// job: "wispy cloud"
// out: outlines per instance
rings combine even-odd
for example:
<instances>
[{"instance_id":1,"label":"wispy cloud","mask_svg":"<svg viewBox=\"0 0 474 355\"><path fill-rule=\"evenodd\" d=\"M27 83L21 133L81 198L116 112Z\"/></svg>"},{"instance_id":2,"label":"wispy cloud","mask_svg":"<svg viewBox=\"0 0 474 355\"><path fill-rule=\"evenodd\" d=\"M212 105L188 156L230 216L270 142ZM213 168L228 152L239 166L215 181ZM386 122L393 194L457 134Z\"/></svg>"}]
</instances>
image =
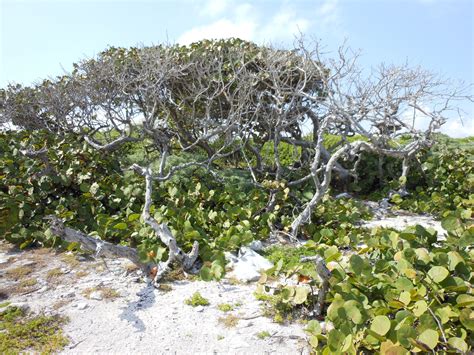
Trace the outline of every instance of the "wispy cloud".
<instances>
[{"instance_id":1,"label":"wispy cloud","mask_svg":"<svg viewBox=\"0 0 474 355\"><path fill-rule=\"evenodd\" d=\"M441 128L441 132L455 138L460 138L465 137L474 136L474 119L465 118L461 121L462 120L458 118L454 118L447 121Z\"/></svg>"},{"instance_id":2,"label":"wispy cloud","mask_svg":"<svg viewBox=\"0 0 474 355\"><path fill-rule=\"evenodd\" d=\"M289 9L280 9L270 20L269 22L260 27L258 33L256 33L256 40L264 42L278 40L291 40L294 36L300 32L305 32L310 27L311 23L309 19L302 17L298 17L296 13Z\"/></svg>"},{"instance_id":3,"label":"wispy cloud","mask_svg":"<svg viewBox=\"0 0 474 355\"><path fill-rule=\"evenodd\" d=\"M275 10L270 14L260 6L247 3L236 5L226 0L222 3L215 0L210 0L205 2L200 13L207 17L217 16L217 14L222 15L211 22L196 26L184 32L178 39L179 43L186 44L206 38L220 38L239 37L243 39L261 42L274 42L291 41L298 32L303 32L309 29L315 19L313 14L298 15L294 9L284 2ZM321 16L325 16L330 13L330 9L322 11ZM320 6L326 6L327 0Z\"/></svg>"},{"instance_id":4,"label":"wispy cloud","mask_svg":"<svg viewBox=\"0 0 474 355\"><path fill-rule=\"evenodd\" d=\"M203 3L200 13L201 14L207 16L214 17L222 14L226 9L229 4L229 0L208 0Z\"/></svg>"},{"instance_id":5,"label":"wispy cloud","mask_svg":"<svg viewBox=\"0 0 474 355\"><path fill-rule=\"evenodd\" d=\"M325 0L317 7L316 11L317 23L319 27L325 30L331 28L334 30L341 25L340 10L340 5L339 0Z\"/></svg>"},{"instance_id":6,"label":"wispy cloud","mask_svg":"<svg viewBox=\"0 0 474 355\"><path fill-rule=\"evenodd\" d=\"M235 37L258 42L291 42L298 33L316 33L319 37L327 34L343 37L342 24L340 12L340 0L320 0L313 5L305 12L297 11L298 7L288 0L270 4L266 3L237 3L232 0L208 0L203 2L199 1L195 3L204 23L184 31L178 39L179 43L186 44L206 38L210 39ZM214 20L209 21L210 17Z\"/></svg>"},{"instance_id":7,"label":"wispy cloud","mask_svg":"<svg viewBox=\"0 0 474 355\"><path fill-rule=\"evenodd\" d=\"M205 25L197 26L186 31L178 38L178 42L182 44L188 44L203 39L214 39L236 37L248 40L254 40L258 25L257 21L252 14L252 6L247 4L243 4L234 8L234 10L230 17L224 17Z\"/></svg>"}]
</instances>

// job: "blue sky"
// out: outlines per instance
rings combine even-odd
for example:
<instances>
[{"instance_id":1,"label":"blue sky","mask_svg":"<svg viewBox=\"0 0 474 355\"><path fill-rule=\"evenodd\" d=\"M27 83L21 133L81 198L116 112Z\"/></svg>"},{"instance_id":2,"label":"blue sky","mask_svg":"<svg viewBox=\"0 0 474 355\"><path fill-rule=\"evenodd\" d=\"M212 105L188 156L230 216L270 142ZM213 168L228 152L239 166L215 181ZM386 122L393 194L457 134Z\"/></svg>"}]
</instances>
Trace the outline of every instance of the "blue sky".
<instances>
[{"instance_id":1,"label":"blue sky","mask_svg":"<svg viewBox=\"0 0 474 355\"><path fill-rule=\"evenodd\" d=\"M149 45L165 41L187 43L204 38L229 37L235 36L261 43L270 42L284 46L290 45L297 31L322 40L331 51L346 39L351 47L362 50L361 64L368 68L381 62L400 64L408 60L412 65L419 65L448 77L474 83L474 6L471 0L290 0L283 1L179 0L171 1L133 0L0 0L0 87L12 82L28 84L45 77L58 75L71 68L74 61L93 55L110 45L117 46ZM463 127L459 121L450 121L443 130L453 136L474 135L474 109L471 104L464 107L468 112Z\"/></svg>"}]
</instances>

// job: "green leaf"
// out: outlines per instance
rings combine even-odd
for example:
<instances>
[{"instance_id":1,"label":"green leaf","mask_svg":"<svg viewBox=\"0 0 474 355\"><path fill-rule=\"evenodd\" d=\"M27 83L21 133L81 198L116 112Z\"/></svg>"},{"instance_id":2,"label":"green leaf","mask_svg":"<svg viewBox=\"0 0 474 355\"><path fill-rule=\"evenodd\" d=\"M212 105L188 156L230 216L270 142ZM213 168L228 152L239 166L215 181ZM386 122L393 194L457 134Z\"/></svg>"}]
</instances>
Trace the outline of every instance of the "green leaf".
<instances>
[{"instance_id":1,"label":"green leaf","mask_svg":"<svg viewBox=\"0 0 474 355\"><path fill-rule=\"evenodd\" d=\"M345 338L341 347L341 352L345 353L346 352L348 351L352 344L353 343L352 334L348 334Z\"/></svg>"},{"instance_id":2,"label":"green leaf","mask_svg":"<svg viewBox=\"0 0 474 355\"><path fill-rule=\"evenodd\" d=\"M457 306L462 307L471 307L473 304L474 306L474 296L467 294L460 294L456 299Z\"/></svg>"},{"instance_id":3,"label":"green leaf","mask_svg":"<svg viewBox=\"0 0 474 355\"><path fill-rule=\"evenodd\" d=\"M281 295L283 302L288 302L294 297L295 293L295 288L290 286L287 286L283 288L281 292Z\"/></svg>"},{"instance_id":4,"label":"green leaf","mask_svg":"<svg viewBox=\"0 0 474 355\"><path fill-rule=\"evenodd\" d=\"M454 251L450 251L449 253L448 251L448 258L449 262L448 267L450 271L454 271L456 267L459 263L464 263L464 259L463 258L458 252Z\"/></svg>"},{"instance_id":5,"label":"green leaf","mask_svg":"<svg viewBox=\"0 0 474 355\"><path fill-rule=\"evenodd\" d=\"M431 329L427 329L419 335L418 340L422 343L424 344L431 349L434 349L438 343L439 337L438 332L435 330Z\"/></svg>"},{"instance_id":6,"label":"green leaf","mask_svg":"<svg viewBox=\"0 0 474 355\"><path fill-rule=\"evenodd\" d=\"M317 335L321 334L322 328L321 330L321 326L319 322L315 320L310 320L307 324L307 325L305 330L311 334L316 335Z\"/></svg>"},{"instance_id":7,"label":"green leaf","mask_svg":"<svg viewBox=\"0 0 474 355\"><path fill-rule=\"evenodd\" d=\"M123 230L127 229L127 224L123 222L122 222L115 224L113 228L121 230Z\"/></svg>"},{"instance_id":8,"label":"green leaf","mask_svg":"<svg viewBox=\"0 0 474 355\"><path fill-rule=\"evenodd\" d=\"M458 218L454 216L448 216L442 220L441 224L444 229L449 232L453 232L458 228L460 227L460 222Z\"/></svg>"},{"instance_id":9,"label":"green leaf","mask_svg":"<svg viewBox=\"0 0 474 355\"><path fill-rule=\"evenodd\" d=\"M410 346L410 339L414 339L417 335L416 331L411 325L403 324L396 332L397 339L399 343L403 346L407 348Z\"/></svg>"},{"instance_id":10,"label":"green leaf","mask_svg":"<svg viewBox=\"0 0 474 355\"><path fill-rule=\"evenodd\" d=\"M356 275L358 275L362 274L362 272L365 266L364 261L360 256L353 254L350 259L350 264L352 269Z\"/></svg>"},{"instance_id":11,"label":"green leaf","mask_svg":"<svg viewBox=\"0 0 474 355\"><path fill-rule=\"evenodd\" d=\"M220 280L223 277L224 273L224 269L217 260L213 262L211 266L211 270L213 275L216 280Z\"/></svg>"},{"instance_id":12,"label":"green leaf","mask_svg":"<svg viewBox=\"0 0 474 355\"><path fill-rule=\"evenodd\" d=\"M374 318L372 323L370 329L376 333L381 336L384 336L390 330L391 324L391 323L388 317L383 315L379 315Z\"/></svg>"},{"instance_id":13,"label":"green leaf","mask_svg":"<svg viewBox=\"0 0 474 355\"><path fill-rule=\"evenodd\" d=\"M86 193L87 191L88 193L90 189L90 185L86 183L81 183L79 187L80 187L81 192Z\"/></svg>"},{"instance_id":14,"label":"green leaf","mask_svg":"<svg viewBox=\"0 0 474 355\"><path fill-rule=\"evenodd\" d=\"M405 291L402 291L399 297L399 302L400 300L403 304L408 305L411 301L411 297L409 292Z\"/></svg>"},{"instance_id":15,"label":"green leaf","mask_svg":"<svg viewBox=\"0 0 474 355\"><path fill-rule=\"evenodd\" d=\"M419 317L424 313L425 313L428 307L427 303L423 300L420 300L415 302L413 310L413 314L418 317Z\"/></svg>"},{"instance_id":16,"label":"green leaf","mask_svg":"<svg viewBox=\"0 0 474 355\"><path fill-rule=\"evenodd\" d=\"M448 277L449 273L449 272L445 267L439 266L434 266L428 271L428 275L434 282L438 283L442 281Z\"/></svg>"},{"instance_id":17,"label":"green leaf","mask_svg":"<svg viewBox=\"0 0 474 355\"><path fill-rule=\"evenodd\" d=\"M394 204L399 204L403 202L403 200L399 194L394 194L391 198L391 202L396 203Z\"/></svg>"},{"instance_id":18,"label":"green leaf","mask_svg":"<svg viewBox=\"0 0 474 355\"><path fill-rule=\"evenodd\" d=\"M468 349L468 346L465 341L461 338L456 337L452 337L448 339L448 344L451 348L455 349L464 353L466 353Z\"/></svg>"},{"instance_id":19,"label":"green leaf","mask_svg":"<svg viewBox=\"0 0 474 355\"><path fill-rule=\"evenodd\" d=\"M211 281L212 279L212 273L210 268L205 266L203 266L200 271L200 278L205 281Z\"/></svg>"},{"instance_id":20,"label":"green leaf","mask_svg":"<svg viewBox=\"0 0 474 355\"><path fill-rule=\"evenodd\" d=\"M452 317L457 317L458 315L452 311L451 306L447 305L447 306L436 309L435 313L439 318L442 324L446 324L450 319Z\"/></svg>"},{"instance_id":21,"label":"green leaf","mask_svg":"<svg viewBox=\"0 0 474 355\"><path fill-rule=\"evenodd\" d=\"M354 324L361 324L363 323L363 319L362 314L359 308L359 304L357 301L353 300L348 300L350 301L345 302L343 306L347 315L351 320Z\"/></svg>"},{"instance_id":22,"label":"green leaf","mask_svg":"<svg viewBox=\"0 0 474 355\"><path fill-rule=\"evenodd\" d=\"M346 337L341 331L334 329L332 329L328 334L327 339L327 343L329 347L330 350L334 352L340 352L344 343Z\"/></svg>"},{"instance_id":23,"label":"green leaf","mask_svg":"<svg viewBox=\"0 0 474 355\"><path fill-rule=\"evenodd\" d=\"M311 337L310 335L309 341L310 345L314 348L316 348L318 345L319 341L317 336L313 335Z\"/></svg>"},{"instance_id":24,"label":"green leaf","mask_svg":"<svg viewBox=\"0 0 474 355\"><path fill-rule=\"evenodd\" d=\"M474 310L467 308L465 308L460 312L459 319L461 322L468 330L473 331L474 331Z\"/></svg>"},{"instance_id":25,"label":"green leaf","mask_svg":"<svg viewBox=\"0 0 474 355\"><path fill-rule=\"evenodd\" d=\"M136 213L132 214L131 213L128 217L128 221L131 222L132 222L140 218L140 214Z\"/></svg>"},{"instance_id":26,"label":"green leaf","mask_svg":"<svg viewBox=\"0 0 474 355\"><path fill-rule=\"evenodd\" d=\"M405 277L401 277L396 280L395 285L396 288L401 291L409 291L413 289L414 287L413 283L407 278Z\"/></svg>"},{"instance_id":27,"label":"green leaf","mask_svg":"<svg viewBox=\"0 0 474 355\"><path fill-rule=\"evenodd\" d=\"M297 287L295 293L294 300L295 304L303 304L307 299L307 297L310 291L309 288L305 287Z\"/></svg>"}]
</instances>

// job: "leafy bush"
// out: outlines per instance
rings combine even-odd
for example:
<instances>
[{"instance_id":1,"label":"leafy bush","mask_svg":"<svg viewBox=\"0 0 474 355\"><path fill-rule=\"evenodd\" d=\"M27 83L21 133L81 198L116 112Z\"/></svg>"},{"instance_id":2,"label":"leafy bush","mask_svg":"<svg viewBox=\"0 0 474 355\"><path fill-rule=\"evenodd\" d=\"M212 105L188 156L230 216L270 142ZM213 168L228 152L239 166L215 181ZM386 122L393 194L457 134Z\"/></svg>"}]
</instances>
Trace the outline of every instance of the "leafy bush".
<instances>
[{"instance_id":1,"label":"leafy bush","mask_svg":"<svg viewBox=\"0 0 474 355\"><path fill-rule=\"evenodd\" d=\"M0 232L7 240L25 247L34 243L47 244L51 245L54 241L46 231L47 225L44 216L55 214L67 220L69 224L87 232L99 229L101 214L107 213L111 215L122 210L118 200L122 185L120 168L114 160L88 147L70 135L56 138L43 132L32 134L25 132L0 133L0 148L4 153L0 158L0 172L3 182L0 192ZM38 150L44 147L48 148L47 158L52 172L46 173L47 164L40 159L27 158L20 151L30 147ZM123 234L111 232L103 236L108 239L121 238ZM129 207L133 206L133 200L129 202Z\"/></svg>"},{"instance_id":2,"label":"leafy bush","mask_svg":"<svg viewBox=\"0 0 474 355\"><path fill-rule=\"evenodd\" d=\"M469 211L474 207L474 196L473 192L474 182L474 138L461 140L441 138L439 143L421 157L423 173L423 175L413 176L408 178L409 186L414 193L412 197L406 199L400 203L400 207L417 212L425 212L434 213L439 215L448 210L465 210L464 214L468 217ZM412 182L418 181L416 187Z\"/></svg>"},{"instance_id":3,"label":"leafy bush","mask_svg":"<svg viewBox=\"0 0 474 355\"><path fill-rule=\"evenodd\" d=\"M0 148L5 152L0 158L0 174L4 183L0 189L0 233L3 238L24 248L33 244L53 245L55 241L48 229L48 225L44 217L54 214L64 219L67 225L106 240L138 247L142 259L158 261L166 257L166 252L149 226L144 225L140 218L144 200L144 179L129 172L123 172L117 161L131 162L131 157L115 157L97 152L74 136L55 137L44 132L8 132L0 135ZM190 249L194 240L199 240L202 259L207 262L201 273L202 279L219 278L223 277L225 264L222 251L236 249L252 240L267 237L270 232L270 222L276 218L272 213L259 213L267 202L266 192L250 186L234 175L225 178L223 182L216 182L198 169L191 169L178 174L168 181L156 186L154 190L152 212L159 222L166 222L175 235L179 244L186 249ZM28 147L35 149L48 148L47 159L53 173L43 174L46 164L43 160L25 157L20 151Z\"/></svg>"},{"instance_id":4,"label":"leafy bush","mask_svg":"<svg viewBox=\"0 0 474 355\"><path fill-rule=\"evenodd\" d=\"M464 222L453 214L442 221L449 234L446 241L438 242L436 232L419 226L409 228L402 232L390 230L376 230L359 238L366 243L350 253L341 253L335 245L309 243L298 254L305 254L309 251L323 255L332 269L331 286L326 300L329 304L326 313L326 321L333 324L334 328L323 334L320 326L312 321L308 325L312 345L326 351L355 353L362 350L379 351L435 351L452 350L465 352L474 345L472 334L474 327L472 309L474 302L472 286L474 265L474 251L470 248L474 243L474 226ZM259 298L267 301L279 316L296 312L294 307L309 306L315 301L303 286L288 286L276 289L272 295L265 293L265 286L261 286ZM296 265L285 273L308 275L301 265ZM332 240L322 240L331 244Z\"/></svg>"}]
</instances>

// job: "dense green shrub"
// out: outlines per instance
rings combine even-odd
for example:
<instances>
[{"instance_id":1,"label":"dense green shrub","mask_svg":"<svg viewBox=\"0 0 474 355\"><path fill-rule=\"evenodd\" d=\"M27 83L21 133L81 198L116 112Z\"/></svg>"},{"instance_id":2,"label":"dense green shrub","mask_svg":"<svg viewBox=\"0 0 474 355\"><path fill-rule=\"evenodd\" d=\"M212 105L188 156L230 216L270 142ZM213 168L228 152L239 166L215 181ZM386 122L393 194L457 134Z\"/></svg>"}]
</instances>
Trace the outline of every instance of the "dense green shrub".
<instances>
[{"instance_id":1,"label":"dense green shrub","mask_svg":"<svg viewBox=\"0 0 474 355\"><path fill-rule=\"evenodd\" d=\"M323 333L318 321L310 321L307 328L312 346L324 353L374 351L404 353L408 351L441 351L445 350L465 352L473 346L474 315L472 310L474 299L472 286L474 267L474 250L470 249L474 242L474 227L451 214L443 222L443 227L447 229L449 234L445 242L437 242L436 232L419 226L409 228L402 232L381 229L371 232L361 232L358 239L366 244L355 247L351 253L345 253L330 239L323 238L319 243L310 242L297 250L274 248L269 254L277 266L268 273L277 275L283 273L287 276L297 274L299 279L312 278L311 285L317 284L313 265L297 263L300 256L318 253L324 257L332 270L330 291L326 299L328 305L325 320L333 324L335 328ZM292 316L303 307L311 308L316 299L305 286L280 286L271 294L266 292L269 288L265 283L267 277L262 277L263 284L257 291L257 297L267 302L268 312L280 321Z\"/></svg>"},{"instance_id":2,"label":"dense green shrub","mask_svg":"<svg viewBox=\"0 0 474 355\"><path fill-rule=\"evenodd\" d=\"M4 153L0 158L0 174L2 178L2 186L0 190L0 231L2 238L19 245L23 248L33 244L53 245L54 240L48 230L48 224L44 217L52 214L63 218L67 225L109 241L138 246L144 259L152 249L155 253L154 260L164 257L165 252L151 229L139 220L143 206L144 184L143 178L123 169L118 162L122 160L124 167L137 157L134 148L130 148L131 157L116 157L98 152L74 136L54 137L43 132L8 132L0 135L0 147ZM201 258L217 263L210 275L219 278L223 273L222 250L232 250L255 239L263 238L269 235L271 222L277 216L269 213L260 213L267 201L266 192L245 183L236 175L225 178L220 182L208 177L202 170L191 168L176 175L169 181L156 185L154 190L152 212L158 221L167 223L185 249L190 248L194 239L201 243ZM32 148L37 150L43 147L48 147L48 162L53 172L43 175L46 164L40 159L26 157L21 153L21 149ZM206 276L208 271L205 267L202 275ZM172 157L170 161L184 158Z\"/></svg>"},{"instance_id":3,"label":"dense green shrub","mask_svg":"<svg viewBox=\"0 0 474 355\"><path fill-rule=\"evenodd\" d=\"M99 216L105 213L112 215L119 212L122 207L117 199L122 186L120 167L112 157L100 153L88 147L71 135L56 138L41 131L31 135L27 132L9 132L0 135L0 150L4 151L0 159L0 174L2 178L2 185L0 189L0 232L5 239L25 247L35 242L49 244L53 242L45 232L47 224L43 217L54 214L68 221L71 226L79 227L87 233L97 229ZM46 163L40 159L27 157L20 151L29 148L38 150L44 147L48 147L47 158L52 172L45 173ZM112 240L114 235L106 236Z\"/></svg>"},{"instance_id":4,"label":"dense green shrub","mask_svg":"<svg viewBox=\"0 0 474 355\"><path fill-rule=\"evenodd\" d=\"M434 213L439 215L448 210L462 210L465 216L469 218L469 211L472 211L474 204L474 138L456 139L449 139L444 137L440 137L439 142L421 156L423 174L417 173L418 175L408 179L408 185L414 192L412 196L400 203L402 208L418 212L425 212ZM418 182L417 186L412 182Z\"/></svg>"}]
</instances>

